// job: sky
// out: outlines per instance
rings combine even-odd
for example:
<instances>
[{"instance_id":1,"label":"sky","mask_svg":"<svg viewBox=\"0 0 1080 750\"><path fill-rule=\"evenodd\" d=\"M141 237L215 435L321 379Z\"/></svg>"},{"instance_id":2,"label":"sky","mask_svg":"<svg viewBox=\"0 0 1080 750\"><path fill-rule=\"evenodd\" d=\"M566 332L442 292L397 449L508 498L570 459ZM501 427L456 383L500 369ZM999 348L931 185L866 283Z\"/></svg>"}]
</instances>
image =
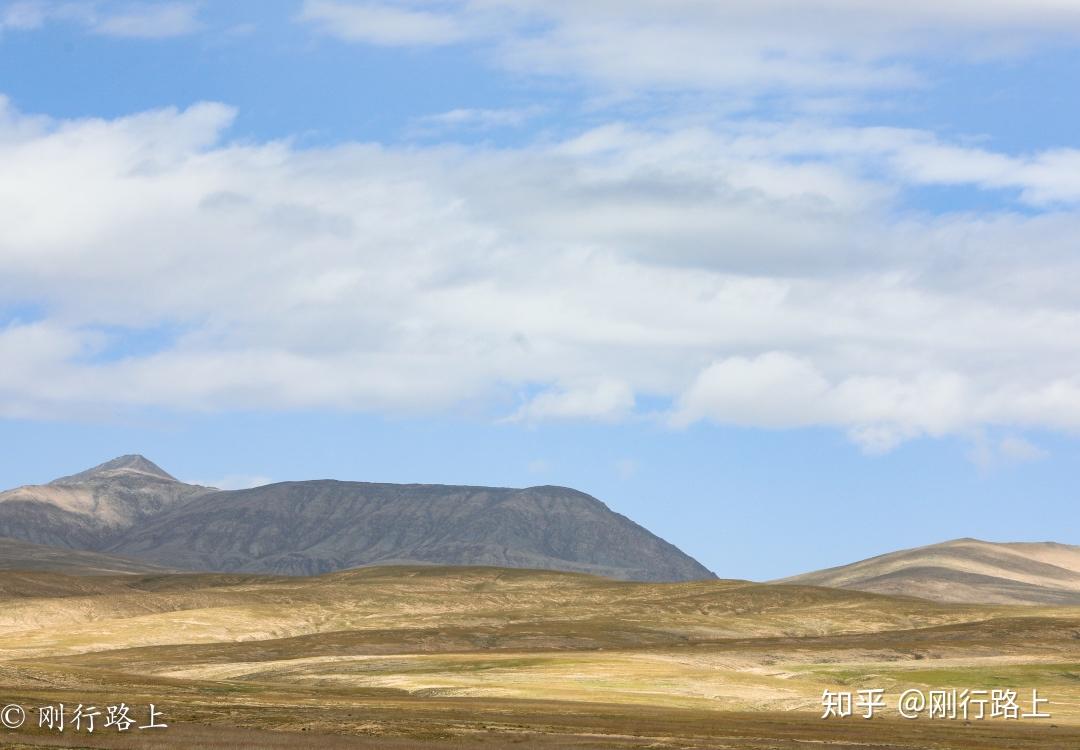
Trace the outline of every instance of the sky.
<instances>
[{"instance_id":1,"label":"sky","mask_svg":"<svg viewBox=\"0 0 1080 750\"><path fill-rule=\"evenodd\" d=\"M515 486L568 485L588 492L680 547L722 576L765 580L952 538L1080 543L1075 479L1080 453L1080 9L1076 0L816 0L266 0L147 2L0 0L0 487L44 482L130 452L144 454L180 478L227 488L309 478Z\"/></svg>"}]
</instances>

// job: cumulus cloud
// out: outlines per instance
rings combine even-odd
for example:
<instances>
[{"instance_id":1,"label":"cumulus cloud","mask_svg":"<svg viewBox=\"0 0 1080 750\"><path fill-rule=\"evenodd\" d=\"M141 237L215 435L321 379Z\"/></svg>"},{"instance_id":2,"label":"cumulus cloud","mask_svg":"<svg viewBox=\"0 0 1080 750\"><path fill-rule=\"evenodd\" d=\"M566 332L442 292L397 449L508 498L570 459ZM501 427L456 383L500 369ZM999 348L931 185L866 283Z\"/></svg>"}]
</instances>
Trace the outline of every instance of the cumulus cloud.
<instances>
[{"instance_id":1,"label":"cumulus cloud","mask_svg":"<svg viewBox=\"0 0 1080 750\"><path fill-rule=\"evenodd\" d=\"M904 379L877 375L850 375L832 383L809 360L781 352L770 352L754 358L734 357L713 364L700 373L682 397L671 419L680 426L706 418L720 423L781 428L828 425L846 428L853 440L871 453L886 452L904 440L921 435L941 436L962 428L976 407L969 403L969 387L962 375L954 373L916 373Z\"/></svg>"},{"instance_id":2,"label":"cumulus cloud","mask_svg":"<svg viewBox=\"0 0 1080 750\"><path fill-rule=\"evenodd\" d=\"M809 362L786 353L771 352L754 358L734 357L714 363L701 372L682 397L680 406L673 418L677 425L685 425L707 417L733 424L763 425L777 427L796 427L815 423L825 416L822 403L831 386Z\"/></svg>"},{"instance_id":3,"label":"cumulus cloud","mask_svg":"<svg viewBox=\"0 0 1080 750\"><path fill-rule=\"evenodd\" d=\"M968 434L982 427L1080 429L1080 309L1074 293L1080 270L1071 238L1080 233L1078 209L1062 198L1042 209L931 216L903 209L904 191L939 177L896 166L898 155L929 143L964 148L915 131L752 123L648 129L614 122L564 138L511 148L449 146L393 147L365 142L302 150L283 142L229 142L226 134L236 112L218 103L140 113L113 119L56 120L22 114L3 104L0 121L0 299L42 312L0 328L0 415L65 416L149 407L192 410L331 408L401 413L483 406L496 420L619 419L642 416L640 404L670 403L667 418L677 427L700 421L778 428L825 425L843 430L870 452L922 435ZM1025 178L1030 186L1057 185L1071 162L1052 151L1033 157L987 153L1000 160L1035 159L1050 171ZM124 331L158 331L156 346L125 354ZM982 175L960 169L954 177L980 187Z\"/></svg>"},{"instance_id":4,"label":"cumulus cloud","mask_svg":"<svg viewBox=\"0 0 1080 750\"><path fill-rule=\"evenodd\" d=\"M536 422L557 419L615 420L625 417L633 410L635 404L633 391L626 383L612 379L603 379L595 382L563 386L542 392L528 400L512 417L512 421Z\"/></svg>"}]
</instances>

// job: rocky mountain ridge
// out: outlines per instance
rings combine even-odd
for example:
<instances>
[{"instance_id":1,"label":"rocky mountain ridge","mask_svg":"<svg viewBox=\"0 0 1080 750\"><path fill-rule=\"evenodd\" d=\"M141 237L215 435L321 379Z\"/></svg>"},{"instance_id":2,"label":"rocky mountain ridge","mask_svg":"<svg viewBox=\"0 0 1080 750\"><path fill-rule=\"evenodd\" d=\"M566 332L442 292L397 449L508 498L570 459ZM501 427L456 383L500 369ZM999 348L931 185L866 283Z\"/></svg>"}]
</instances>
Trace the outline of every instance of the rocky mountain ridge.
<instances>
[{"instance_id":1,"label":"rocky mountain ridge","mask_svg":"<svg viewBox=\"0 0 1080 750\"><path fill-rule=\"evenodd\" d=\"M128 455L44 485L23 487L0 494L0 536L53 547L109 554L168 568L207 571L310 575L370 565L404 564L473 565L548 569L643 581L679 581L715 578L711 572L683 552L587 494L563 487L502 488L440 485L402 485L324 480L285 482L244 490L225 491L182 483L143 456Z\"/></svg>"}]
</instances>

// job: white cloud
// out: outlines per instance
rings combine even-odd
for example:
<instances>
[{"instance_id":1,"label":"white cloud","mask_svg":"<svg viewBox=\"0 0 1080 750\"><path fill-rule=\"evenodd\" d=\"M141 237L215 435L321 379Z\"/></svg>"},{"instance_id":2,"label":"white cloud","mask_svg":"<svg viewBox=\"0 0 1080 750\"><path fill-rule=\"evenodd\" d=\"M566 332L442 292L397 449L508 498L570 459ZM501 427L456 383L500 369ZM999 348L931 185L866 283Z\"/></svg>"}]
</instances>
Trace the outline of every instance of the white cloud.
<instances>
[{"instance_id":1,"label":"white cloud","mask_svg":"<svg viewBox=\"0 0 1080 750\"><path fill-rule=\"evenodd\" d=\"M972 436L968 458L981 469L987 470L1006 465L1022 464L1042 460L1049 455L1045 450L1026 439L1015 435L1007 435L996 440L989 437L981 429Z\"/></svg>"},{"instance_id":2,"label":"white cloud","mask_svg":"<svg viewBox=\"0 0 1080 750\"><path fill-rule=\"evenodd\" d=\"M971 403L970 386L961 374L936 372L913 373L904 378L875 375L852 374L831 383L810 360L782 352L770 352L753 358L735 357L720 361L702 371L681 398L671 420L678 426L705 419L725 424L782 428L828 425L847 429L852 439L870 453L886 452L904 440L921 435L941 436L961 429L979 406Z\"/></svg>"},{"instance_id":3,"label":"white cloud","mask_svg":"<svg viewBox=\"0 0 1080 750\"><path fill-rule=\"evenodd\" d=\"M489 109L461 108L417 118L413 125L414 132L431 134L460 129L487 130L521 126L541 112L538 107L523 108Z\"/></svg>"},{"instance_id":4,"label":"white cloud","mask_svg":"<svg viewBox=\"0 0 1080 750\"><path fill-rule=\"evenodd\" d=\"M65 2L46 0L21 0L5 5L0 12L0 31L7 29L18 31L30 31L38 29L51 22L75 23L88 26L95 22L95 5L90 2L80 2L76 0Z\"/></svg>"},{"instance_id":5,"label":"white cloud","mask_svg":"<svg viewBox=\"0 0 1080 750\"><path fill-rule=\"evenodd\" d=\"M376 44L443 44L467 38L485 41L495 61L513 70L583 78L609 89L629 93L659 89L729 89L756 95L783 89L799 96L824 92L913 85L923 80L914 57L932 55L949 60L1013 52L1080 34L1080 6L1071 0L919 1L899 4L844 0L810 3L799 0L766 0L720 3L708 0L471 0L385 3L308 0L302 19L319 22L322 31L347 39Z\"/></svg>"},{"instance_id":6,"label":"white cloud","mask_svg":"<svg viewBox=\"0 0 1080 750\"><path fill-rule=\"evenodd\" d=\"M342 2L338 0L306 0L299 16L301 21L313 24L322 33L346 40L386 46L427 45L437 46L458 43L469 37L468 29L455 15L403 7L399 4L372 2Z\"/></svg>"},{"instance_id":7,"label":"white cloud","mask_svg":"<svg viewBox=\"0 0 1080 750\"><path fill-rule=\"evenodd\" d=\"M982 425L1006 422L1024 426L1046 426L1046 415L1016 400L1011 386L1000 387L959 372L921 372L902 378L877 375L847 375L830 382L811 362L785 353L771 352L755 358L737 357L715 363L701 372L680 399L670 418L677 427L705 419L724 424L777 428L787 428L820 425L844 428L851 439L869 453L886 453L908 439L924 436L963 435ZM1025 462L1043 457L1043 451L1019 436L1007 436L994 445L981 436L973 444L971 459L982 466L998 462ZM1073 380L1066 392L1060 393L1055 405L1071 414L1056 426L1076 429L1077 423L1071 421L1080 403L1078 382Z\"/></svg>"},{"instance_id":8,"label":"white cloud","mask_svg":"<svg viewBox=\"0 0 1080 750\"><path fill-rule=\"evenodd\" d=\"M626 383L612 379L603 379L593 382L586 382L557 387L540 393L528 400L512 417L512 421L534 422L565 419L611 420L621 419L631 413L635 404L633 391Z\"/></svg>"},{"instance_id":9,"label":"white cloud","mask_svg":"<svg viewBox=\"0 0 1080 750\"><path fill-rule=\"evenodd\" d=\"M1021 437L1015 436L1005 436L999 443L999 451L1006 458L1011 461L1024 463L1043 459L1049 455L1046 451L1033 443Z\"/></svg>"},{"instance_id":10,"label":"white cloud","mask_svg":"<svg viewBox=\"0 0 1080 750\"><path fill-rule=\"evenodd\" d=\"M831 387L811 363L786 353L771 352L754 358L734 357L714 363L700 373L681 399L680 405L673 417L675 423L683 426L704 418L732 424L779 427L797 427L816 423L826 415L823 403Z\"/></svg>"},{"instance_id":11,"label":"white cloud","mask_svg":"<svg viewBox=\"0 0 1080 750\"><path fill-rule=\"evenodd\" d=\"M3 8L0 12L0 29L29 30L38 28L45 23L44 9L41 3L29 1L12 3Z\"/></svg>"},{"instance_id":12,"label":"white cloud","mask_svg":"<svg viewBox=\"0 0 1080 750\"><path fill-rule=\"evenodd\" d=\"M974 185L988 189L1014 189L1019 191L1023 200L1031 204L1080 203L1080 149L1056 149L1024 157L1012 157L975 148L967 148L936 143L911 144L898 150L894 157L894 164L906 178L923 184Z\"/></svg>"},{"instance_id":13,"label":"white cloud","mask_svg":"<svg viewBox=\"0 0 1080 750\"><path fill-rule=\"evenodd\" d=\"M187 35L194 32L199 28L198 17L198 9L193 3L173 2L158 2L131 5L114 13L101 17L92 27L95 32L110 36L153 39Z\"/></svg>"},{"instance_id":14,"label":"white cloud","mask_svg":"<svg viewBox=\"0 0 1080 750\"><path fill-rule=\"evenodd\" d=\"M53 22L77 24L94 33L115 37L157 39L188 35L199 29L198 4L190 2L94 2L90 0L24 0L8 4L0 13L0 30L7 29L23 31L34 30Z\"/></svg>"},{"instance_id":15,"label":"white cloud","mask_svg":"<svg viewBox=\"0 0 1080 750\"><path fill-rule=\"evenodd\" d=\"M868 451L882 451L918 435L967 434L984 426L1080 430L1080 305L1075 294L1080 268L1072 238L1080 234L1080 212L1060 201L1043 213L1002 211L932 217L903 211L900 197L927 177L891 166L905 149L939 140L914 131L757 124L649 130L613 123L558 141L513 148L354 144L300 150L284 142L231 144L223 136L235 113L219 104L112 119L55 121L0 109L0 300L44 309L44 318L0 328L0 415L67 416L152 407L192 410L331 408L388 412L428 412L481 403L499 418L515 394L531 393L512 419L628 419L642 403L672 402L675 423L702 421L781 428L823 424L843 430ZM117 327L176 330L150 353L126 354ZM1029 158L1068 171L1051 152ZM1059 184L1041 175L1029 187Z\"/></svg>"}]
</instances>

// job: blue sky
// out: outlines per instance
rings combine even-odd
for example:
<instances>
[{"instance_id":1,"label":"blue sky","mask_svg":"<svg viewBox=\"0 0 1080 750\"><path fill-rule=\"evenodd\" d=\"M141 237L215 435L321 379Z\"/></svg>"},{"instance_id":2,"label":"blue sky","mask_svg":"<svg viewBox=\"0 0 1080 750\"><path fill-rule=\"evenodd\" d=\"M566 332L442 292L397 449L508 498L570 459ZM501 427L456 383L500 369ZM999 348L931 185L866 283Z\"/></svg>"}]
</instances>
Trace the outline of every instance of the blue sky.
<instances>
[{"instance_id":1,"label":"blue sky","mask_svg":"<svg viewBox=\"0 0 1080 750\"><path fill-rule=\"evenodd\" d=\"M487 0L203 2L0 2L0 387L0 486L46 481L125 452L142 452L182 478L230 486L297 478L578 486L677 544L723 576L770 578L957 536L1078 543L1072 478L1080 453L1080 307L1073 292L1080 280L1079 8L1061 0L913 1L895 9L853 1L718 3L701 0L598 0L588 3Z\"/></svg>"}]
</instances>

